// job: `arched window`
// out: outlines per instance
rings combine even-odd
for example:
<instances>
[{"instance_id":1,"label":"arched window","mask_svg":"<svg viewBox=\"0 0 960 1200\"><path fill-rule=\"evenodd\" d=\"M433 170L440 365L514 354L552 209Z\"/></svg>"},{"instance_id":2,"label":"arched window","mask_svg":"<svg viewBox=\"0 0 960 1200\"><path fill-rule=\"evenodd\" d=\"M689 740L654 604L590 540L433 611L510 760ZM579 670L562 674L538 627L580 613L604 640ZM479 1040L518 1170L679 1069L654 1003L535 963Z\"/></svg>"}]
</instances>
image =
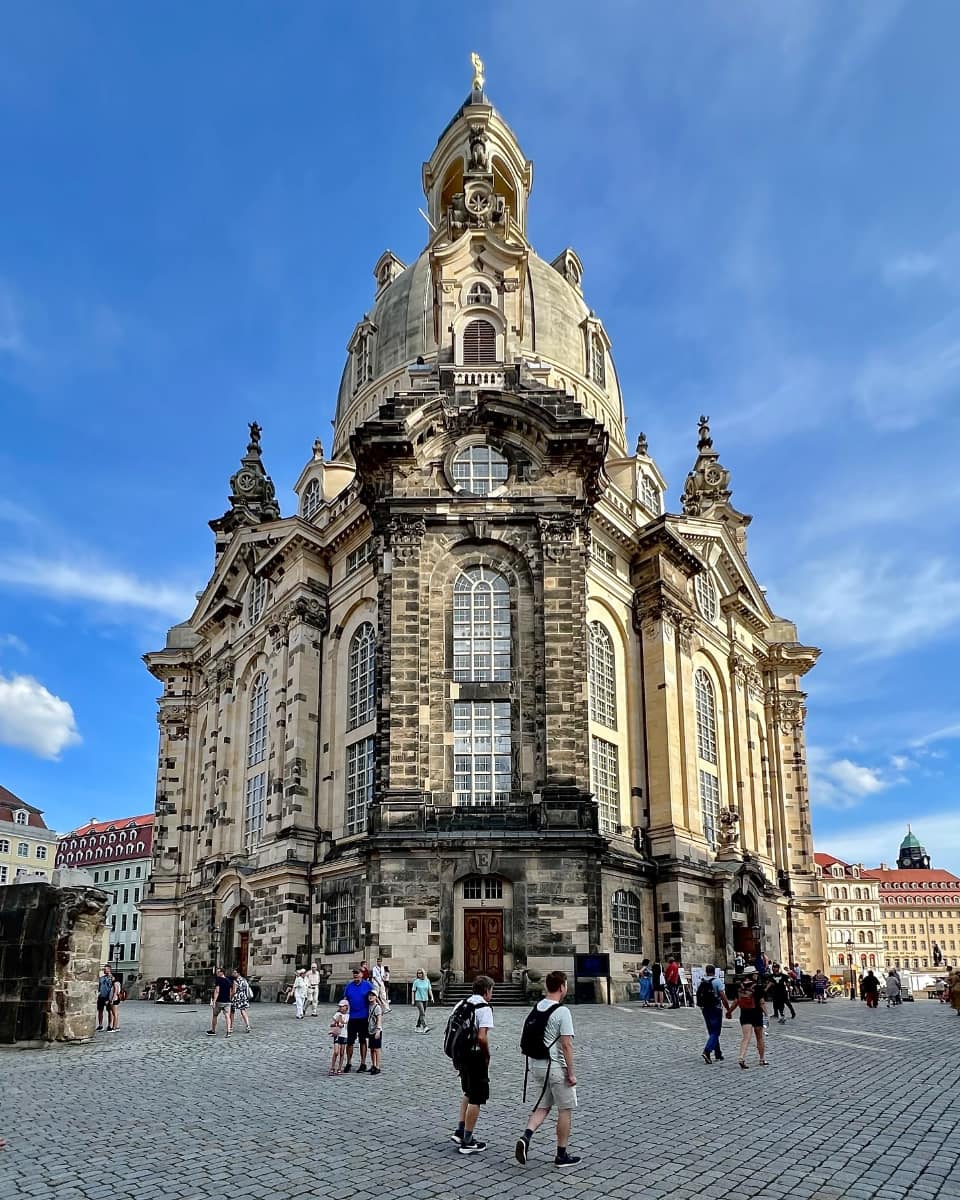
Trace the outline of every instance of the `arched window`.
<instances>
[{"instance_id":1,"label":"arched window","mask_svg":"<svg viewBox=\"0 0 960 1200\"><path fill-rule=\"evenodd\" d=\"M631 891L618 890L613 896L612 907L612 923L614 951L620 953L630 953L635 954L640 952L640 903L638 897Z\"/></svg>"},{"instance_id":2,"label":"arched window","mask_svg":"<svg viewBox=\"0 0 960 1200\"><path fill-rule=\"evenodd\" d=\"M652 515L656 516L660 515L661 509L661 502L659 490L653 481L649 476L643 475L641 485L641 499L643 504Z\"/></svg>"},{"instance_id":3,"label":"arched window","mask_svg":"<svg viewBox=\"0 0 960 1200\"><path fill-rule=\"evenodd\" d=\"M264 761L266 757L269 692L269 682L266 672L260 672L251 683L248 729L247 766L251 767Z\"/></svg>"},{"instance_id":4,"label":"arched window","mask_svg":"<svg viewBox=\"0 0 960 1200\"><path fill-rule=\"evenodd\" d=\"M616 665L612 636L600 622L592 622L589 627L588 666L590 719L613 730L617 728L616 699Z\"/></svg>"},{"instance_id":5,"label":"arched window","mask_svg":"<svg viewBox=\"0 0 960 1200\"><path fill-rule=\"evenodd\" d=\"M698 668L694 676L698 755L702 762L698 768L699 794L704 835L711 847L715 848L717 844L720 804L720 786L718 770L717 724L715 699L713 683L705 670Z\"/></svg>"},{"instance_id":6,"label":"arched window","mask_svg":"<svg viewBox=\"0 0 960 1200\"><path fill-rule=\"evenodd\" d=\"M268 579L264 576L257 576L251 582L248 589L248 621L252 625L259 621L265 609L268 589Z\"/></svg>"},{"instance_id":7,"label":"arched window","mask_svg":"<svg viewBox=\"0 0 960 1200\"><path fill-rule=\"evenodd\" d=\"M369 333L361 333L357 338L354 348L353 366L354 370L354 392L358 391L368 382L372 375L371 339Z\"/></svg>"},{"instance_id":8,"label":"arched window","mask_svg":"<svg viewBox=\"0 0 960 1200\"><path fill-rule=\"evenodd\" d=\"M492 295L490 290L483 282L475 282L470 289L467 298L467 305L478 305L476 304L490 305L492 301Z\"/></svg>"},{"instance_id":9,"label":"arched window","mask_svg":"<svg viewBox=\"0 0 960 1200\"><path fill-rule=\"evenodd\" d=\"M248 852L256 847L262 837L266 803L266 772L261 765L266 761L268 742L269 697L269 681L266 672L261 672L253 680L250 689L248 724L247 767L244 802L244 847Z\"/></svg>"},{"instance_id":10,"label":"arched window","mask_svg":"<svg viewBox=\"0 0 960 1200\"><path fill-rule=\"evenodd\" d=\"M865 944L866 940L865 935L863 931L858 931L858 942L861 944Z\"/></svg>"},{"instance_id":11,"label":"arched window","mask_svg":"<svg viewBox=\"0 0 960 1200\"><path fill-rule=\"evenodd\" d=\"M855 920L863 922L863 910L860 908L856 908L856 915Z\"/></svg>"},{"instance_id":12,"label":"arched window","mask_svg":"<svg viewBox=\"0 0 960 1200\"><path fill-rule=\"evenodd\" d=\"M839 908L834 909L834 920L841 921L841 912Z\"/></svg>"},{"instance_id":13,"label":"arched window","mask_svg":"<svg viewBox=\"0 0 960 1200\"><path fill-rule=\"evenodd\" d=\"M695 701L697 721L698 754L700 758L715 765L718 763L716 713L714 690L713 684L708 674L702 667L695 672Z\"/></svg>"},{"instance_id":14,"label":"arched window","mask_svg":"<svg viewBox=\"0 0 960 1200\"><path fill-rule=\"evenodd\" d=\"M835 886L832 890L832 894L834 899L840 899L840 890Z\"/></svg>"},{"instance_id":15,"label":"arched window","mask_svg":"<svg viewBox=\"0 0 960 1200\"><path fill-rule=\"evenodd\" d=\"M844 907L843 912L843 921L849 921L849 909Z\"/></svg>"},{"instance_id":16,"label":"arched window","mask_svg":"<svg viewBox=\"0 0 960 1200\"><path fill-rule=\"evenodd\" d=\"M454 483L457 488L475 495L488 495L503 486L509 475L509 465L505 457L489 445L473 445L465 448L457 453L452 462L452 474Z\"/></svg>"},{"instance_id":17,"label":"arched window","mask_svg":"<svg viewBox=\"0 0 960 1200\"><path fill-rule=\"evenodd\" d=\"M599 387L606 387L606 358L604 346L599 334L595 333L591 337L591 358L592 378Z\"/></svg>"},{"instance_id":18,"label":"arched window","mask_svg":"<svg viewBox=\"0 0 960 1200\"><path fill-rule=\"evenodd\" d=\"M874 935L872 930L868 930L866 933L866 940L868 944L872 944L874 941Z\"/></svg>"},{"instance_id":19,"label":"arched window","mask_svg":"<svg viewBox=\"0 0 960 1200\"><path fill-rule=\"evenodd\" d=\"M352 953L356 947L356 930L355 907L353 896L346 892L340 892L330 899L327 906L327 952L331 954Z\"/></svg>"},{"instance_id":20,"label":"arched window","mask_svg":"<svg viewBox=\"0 0 960 1200\"><path fill-rule=\"evenodd\" d=\"M712 579L707 573L701 573L694 578L694 589L698 607L704 619L712 623L717 621L719 613L719 608L716 588Z\"/></svg>"},{"instance_id":21,"label":"arched window","mask_svg":"<svg viewBox=\"0 0 960 1200\"><path fill-rule=\"evenodd\" d=\"M842 897L844 900L848 899L848 890L845 886L842 890Z\"/></svg>"},{"instance_id":22,"label":"arched window","mask_svg":"<svg viewBox=\"0 0 960 1200\"><path fill-rule=\"evenodd\" d=\"M509 681L511 673L511 632L509 587L504 577L487 567L476 566L461 572L454 585L453 639L454 680L475 682Z\"/></svg>"},{"instance_id":23,"label":"arched window","mask_svg":"<svg viewBox=\"0 0 960 1200\"><path fill-rule=\"evenodd\" d=\"M321 504L322 498L319 479L314 478L309 481L302 495L301 502L301 514L303 518L308 520L312 518L318 510Z\"/></svg>"},{"instance_id":24,"label":"arched window","mask_svg":"<svg viewBox=\"0 0 960 1200\"><path fill-rule=\"evenodd\" d=\"M357 630L350 641L348 665L348 730L352 730L375 718L375 634L373 624L365 621Z\"/></svg>"},{"instance_id":25,"label":"arched window","mask_svg":"<svg viewBox=\"0 0 960 1200\"><path fill-rule=\"evenodd\" d=\"M496 331L492 323L479 317L467 325L463 333L463 365L487 365L496 363Z\"/></svg>"}]
</instances>

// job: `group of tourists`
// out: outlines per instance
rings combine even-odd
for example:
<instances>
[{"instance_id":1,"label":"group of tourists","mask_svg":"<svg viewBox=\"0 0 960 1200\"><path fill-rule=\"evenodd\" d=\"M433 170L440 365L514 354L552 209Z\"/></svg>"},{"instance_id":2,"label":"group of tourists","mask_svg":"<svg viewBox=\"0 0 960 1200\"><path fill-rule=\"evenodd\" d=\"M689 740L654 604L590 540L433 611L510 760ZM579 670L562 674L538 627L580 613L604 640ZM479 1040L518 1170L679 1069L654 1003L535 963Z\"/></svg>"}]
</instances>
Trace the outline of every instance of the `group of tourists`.
<instances>
[{"instance_id":1,"label":"group of tourists","mask_svg":"<svg viewBox=\"0 0 960 1200\"><path fill-rule=\"evenodd\" d=\"M796 1013L790 998L791 974L773 962L767 974L762 975L755 966L744 967L735 1001L728 1000L723 981L714 964L707 964L696 994L696 1003L703 1015L708 1035L702 1054L705 1065L724 1060L719 1042L725 1018L730 1020L736 1011L741 1028L741 1040L738 1057L740 1069L748 1069L747 1056L751 1042L755 1041L760 1066L767 1067L765 1033L770 1022L764 1005L768 999L772 1004L774 1020L786 1025L785 1011L789 1010L791 1019L795 1019Z\"/></svg>"},{"instance_id":2,"label":"group of tourists","mask_svg":"<svg viewBox=\"0 0 960 1200\"><path fill-rule=\"evenodd\" d=\"M252 987L247 979L236 969L227 972L217 966L211 1000L211 1027L207 1032L209 1036L215 1036L220 1016L224 1017L226 1038L232 1035L235 1020L238 1015L247 1033L252 1032L249 1014L249 1010L253 997Z\"/></svg>"}]
</instances>

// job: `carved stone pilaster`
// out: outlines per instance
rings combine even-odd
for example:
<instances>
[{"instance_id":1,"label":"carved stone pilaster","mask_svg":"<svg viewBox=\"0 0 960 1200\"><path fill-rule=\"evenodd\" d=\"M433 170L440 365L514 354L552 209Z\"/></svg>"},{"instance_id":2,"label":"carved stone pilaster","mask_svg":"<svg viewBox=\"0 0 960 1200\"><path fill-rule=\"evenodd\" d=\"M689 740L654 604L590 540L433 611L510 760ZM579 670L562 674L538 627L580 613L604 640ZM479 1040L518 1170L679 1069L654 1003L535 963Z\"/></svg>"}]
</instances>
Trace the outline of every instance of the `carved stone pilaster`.
<instances>
[{"instance_id":1,"label":"carved stone pilaster","mask_svg":"<svg viewBox=\"0 0 960 1200\"><path fill-rule=\"evenodd\" d=\"M285 612L285 624L288 628L297 623L307 624L317 629L322 633L326 633L329 625L329 616L325 602L319 599L310 597L301 597L293 602Z\"/></svg>"},{"instance_id":2,"label":"carved stone pilaster","mask_svg":"<svg viewBox=\"0 0 960 1200\"><path fill-rule=\"evenodd\" d=\"M184 706L166 706L160 708L157 715L157 720L165 737L169 741L186 740L189 736L191 708Z\"/></svg>"},{"instance_id":3,"label":"carved stone pilaster","mask_svg":"<svg viewBox=\"0 0 960 1200\"><path fill-rule=\"evenodd\" d=\"M403 564L418 556L426 530L426 523L424 518L398 515L390 518L385 531L396 563Z\"/></svg>"},{"instance_id":4,"label":"carved stone pilaster","mask_svg":"<svg viewBox=\"0 0 960 1200\"><path fill-rule=\"evenodd\" d=\"M634 594L632 605L633 623L635 630L650 639L655 636L661 623L668 622L675 630L683 650L688 653L692 647L692 639L696 629L696 622L693 616L683 610L680 606L665 595L645 596L639 588Z\"/></svg>"},{"instance_id":5,"label":"carved stone pilaster","mask_svg":"<svg viewBox=\"0 0 960 1200\"><path fill-rule=\"evenodd\" d=\"M572 517L539 517L538 521L543 557L551 562L559 562L569 555L577 529L577 521Z\"/></svg>"},{"instance_id":6,"label":"carved stone pilaster","mask_svg":"<svg viewBox=\"0 0 960 1200\"><path fill-rule=\"evenodd\" d=\"M805 697L803 693L788 695L771 691L767 693L767 706L772 723L787 732L803 728L806 712Z\"/></svg>"}]
</instances>

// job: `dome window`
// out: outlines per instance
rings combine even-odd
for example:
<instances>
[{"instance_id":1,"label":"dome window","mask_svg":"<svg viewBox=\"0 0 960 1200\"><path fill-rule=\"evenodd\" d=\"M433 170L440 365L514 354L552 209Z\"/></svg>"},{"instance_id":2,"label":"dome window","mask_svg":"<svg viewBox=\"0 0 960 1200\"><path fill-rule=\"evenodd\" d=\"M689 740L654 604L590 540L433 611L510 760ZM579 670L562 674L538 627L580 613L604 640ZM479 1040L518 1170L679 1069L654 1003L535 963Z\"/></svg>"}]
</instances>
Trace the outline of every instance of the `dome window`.
<instances>
[{"instance_id":1,"label":"dome window","mask_svg":"<svg viewBox=\"0 0 960 1200\"><path fill-rule=\"evenodd\" d=\"M591 360L592 376L595 383L600 387L606 387L606 358L603 343L599 335L594 333L591 338Z\"/></svg>"},{"instance_id":2,"label":"dome window","mask_svg":"<svg viewBox=\"0 0 960 1200\"><path fill-rule=\"evenodd\" d=\"M661 509L660 494L659 490L649 476L644 475L642 478L641 489L641 496L643 504L652 515L656 516L660 515Z\"/></svg>"},{"instance_id":3,"label":"dome window","mask_svg":"<svg viewBox=\"0 0 960 1200\"><path fill-rule=\"evenodd\" d=\"M321 504L321 495L319 479L311 479L304 490L301 502L301 514L304 519L309 520L316 514Z\"/></svg>"},{"instance_id":4,"label":"dome window","mask_svg":"<svg viewBox=\"0 0 960 1200\"><path fill-rule=\"evenodd\" d=\"M509 468L506 458L493 448L487 445L472 445L458 452L452 461L452 475L455 486L460 490L476 495L490 495L501 488L507 479Z\"/></svg>"},{"instance_id":5,"label":"dome window","mask_svg":"<svg viewBox=\"0 0 960 1200\"><path fill-rule=\"evenodd\" d=\"M490 305L492 302L492 294L489 288L484 283L479 282L472 284L467 297L467 305Z\"/></svg>"},{"instance_id":6,"label":"dome window","mask_svg":"<svg viewBox=\"0 0 960 1200\"><path fill-rule=\"evenodd\" d=\"M496 363L496 330L491 322L479 318L469 323L463 331L463 365L484 365Z\"/></svg>"},{"instance_id":7,"label":"dome window","mask_svg":"<svg viewBox=\"0 0 960 1200\"><path fill-rule=\"evenodd\" d=\"M716 588L711 578L707 575L702 574L695 577L694 587L697 603L703 617L709 622L714 623L718 619L719 611Z\"/></svg>"}]
</instances>

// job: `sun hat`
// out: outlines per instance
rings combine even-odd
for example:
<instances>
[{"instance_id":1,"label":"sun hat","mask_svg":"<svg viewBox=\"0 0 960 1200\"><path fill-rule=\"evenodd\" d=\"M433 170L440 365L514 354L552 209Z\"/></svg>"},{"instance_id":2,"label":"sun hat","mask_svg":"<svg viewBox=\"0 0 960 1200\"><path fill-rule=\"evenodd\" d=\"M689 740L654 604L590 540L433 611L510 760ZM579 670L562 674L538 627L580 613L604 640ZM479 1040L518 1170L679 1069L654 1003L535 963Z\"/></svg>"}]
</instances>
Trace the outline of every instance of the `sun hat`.
<instances>
[{"instance_id":1,"label":"sun hat","mask_svg":"<svg viewBox=\"0 0 960 1200\"><path fill-rule=\"evenodd\" d=\"M338 1003L338 1007L342 1007L346 1006L349 1007L349 1001L346 999L341 999Z\"/></svg>"}]
</instances>

